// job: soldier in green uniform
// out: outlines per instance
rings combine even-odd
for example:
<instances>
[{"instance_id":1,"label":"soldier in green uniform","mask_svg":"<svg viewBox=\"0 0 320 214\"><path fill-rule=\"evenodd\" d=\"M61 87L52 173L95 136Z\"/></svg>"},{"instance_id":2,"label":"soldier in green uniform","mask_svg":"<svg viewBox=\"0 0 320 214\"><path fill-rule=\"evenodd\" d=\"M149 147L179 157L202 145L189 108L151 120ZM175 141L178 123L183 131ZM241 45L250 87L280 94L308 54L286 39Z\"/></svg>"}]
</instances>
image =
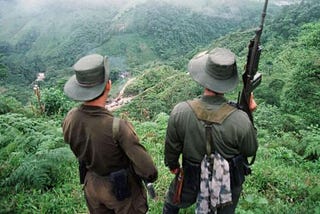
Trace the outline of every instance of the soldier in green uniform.
<instances>
[{"instance_id":1,"label":"soldier in green uniform","mask_svg":"<svg viewBox=\"0 0 320 214\"><path fill-rule=\"evenodd\" d=\"M108 59L98 54L94 54L83 57L74 64L73 69L75 73L68 81L65 85L64 91L67 96L74 100L84 102L78 107L74 108L68 112L63 122L63 133L65 142L69 144L72 151L82 165L82 176L84 170L84 190L86 202L90 213L110 213L133 214L146 213L148 209L146 192L141 180L148 182L154 182L157 178L157 170L152 159L140 142L130 122L121 119L117 119L118 123L114 125L115 118L105 107L106 102L111 86L109 75Z\"/></svg>"},{"instance_id":2,"label":"soldier in green uniform","mask_svg":"<svg viewBox=\"0 0 320 214\"><path fill-rule=\"evenodd\" d=\"M218 153L226 159L231 161L234 158L239 156L248 157L255 155L258 147L256 131L245 112L229 105L227 100L223 94L234 89L238 83L238 75L235 56L230 50L223 48L216 48L212 50L200 53L191 59L188 65L188 70L192 78L204 88L203 96L200 99L196 99L191 102L196 102L202 111L199 115L209 112L208 117L218 118L220 122L213 123L211 130L211 137L213 144L212 150ZM180 208L185 208L190 206L196 202L199 193L200 179L200 164L207 152L206 126L202 120L200 120L189 101L177 104L172 111L168 122L164 155L165 164L176 176L169 187L163 209L163 213L168 214L173 214L178 213ZM233 184L231 188L232 194L232 202L225 206L217 207L217 213L234 213L237 205L242 188L242 181L236 185L231 181ZM178 203L175 199L177 191L178 173L180 170L180 165L179 160L181 154L182 156L182 168L184 172L184 177L181 194ZM233 169L230 166L230 175ZM224 114L223 119L221 114Z\"/></svg>"}]
</instances>

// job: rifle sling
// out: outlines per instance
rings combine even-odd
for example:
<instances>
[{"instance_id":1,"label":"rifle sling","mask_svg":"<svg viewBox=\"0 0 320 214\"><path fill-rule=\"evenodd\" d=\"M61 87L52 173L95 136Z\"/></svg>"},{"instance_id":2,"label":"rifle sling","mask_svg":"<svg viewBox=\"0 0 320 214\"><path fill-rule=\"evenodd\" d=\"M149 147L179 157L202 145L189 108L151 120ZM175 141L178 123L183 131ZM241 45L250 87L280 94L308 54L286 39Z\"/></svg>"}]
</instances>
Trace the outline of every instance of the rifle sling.
<instances>
[{"instance_id":1,"label":"rifle sling","mask_svg":"<svg viewBox=\"0 0 320 214\"><path fill-rule=\"evenodd\" d=\"M207 140L206 146L207 156L209 157L212 152L213 145L212 132L212 124L210 124L206 123L205 126L206 142Z\"/></svg>"}]
</instances>

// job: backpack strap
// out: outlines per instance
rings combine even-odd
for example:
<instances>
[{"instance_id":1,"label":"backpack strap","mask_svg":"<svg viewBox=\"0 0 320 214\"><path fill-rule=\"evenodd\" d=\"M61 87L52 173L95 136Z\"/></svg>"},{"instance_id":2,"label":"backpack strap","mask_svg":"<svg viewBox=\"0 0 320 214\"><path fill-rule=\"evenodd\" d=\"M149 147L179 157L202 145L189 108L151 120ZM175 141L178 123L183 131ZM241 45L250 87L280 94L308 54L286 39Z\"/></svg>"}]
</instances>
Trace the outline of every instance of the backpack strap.
<instances>
[{"instance_id":1,"label":"backpack strap","mask_svg":"<svg viewBox=\"0 0 320 214\"><path fill-rule=\"evenodd\" d=\"M206 137L206 148L207 154L209 157L212 152L213 145L212 132L213 123L220 124L222 124L225 119L233 112L237 109L231 105L227 104L229 103L224 103L219 109L215 111L206 109L204 105L202 104L200 100L196 99L194 100L187 101L187 103L191 108L195 114L198 119L204 122L205 131Z\"/></svg>"},{"instance_id":2,"label":"backpack strap","mask_svg":"<svg viewBox=\"0 0 320 214\"><path fill-rule=\"evenodd\" d=\"M213 125L213 123L220 124L222 124L225 119L233 112L238 109L235 105L229 102L230 103L225 103L216 111L209 110L204 107L200 100L196 99L195 100L191 100L187 101L188 104L191 108L195 114L198 119L198 120L202 120L205 124L206 132L207 146L207 154L212 154L208 152L211 151L211 147L213 147L213 144L211 134L212 131L211 128ZM257 155L254 155L250 162L249 162L246 157L246 164L250 166L251 164L252 166L255 160L256 156Z\"/></svg>"},{"instance_id":3,"label":"backpack strap","mask_svg":"<svg viewBox=\"0 0 320 214\"><path fill-rule=\"evenodd\" d=\"M212 148L214 147L213 144L212 133L212 129L213 123L211 123L205 122L205 126L206 142L206 149L208 157L209 157L212 152Z\"/></svg>"},{"instance_id":4,"label":"backpack strap","mask_svg":"<svg viewBox=\"0 0 320 214\"><path fill-rule=\"evenodd\" d=\"M113 118L112 131L113 139L115 140L119 139L118 138L120 123L120 118L115 117Z\"/></svg>"}]
</instances>

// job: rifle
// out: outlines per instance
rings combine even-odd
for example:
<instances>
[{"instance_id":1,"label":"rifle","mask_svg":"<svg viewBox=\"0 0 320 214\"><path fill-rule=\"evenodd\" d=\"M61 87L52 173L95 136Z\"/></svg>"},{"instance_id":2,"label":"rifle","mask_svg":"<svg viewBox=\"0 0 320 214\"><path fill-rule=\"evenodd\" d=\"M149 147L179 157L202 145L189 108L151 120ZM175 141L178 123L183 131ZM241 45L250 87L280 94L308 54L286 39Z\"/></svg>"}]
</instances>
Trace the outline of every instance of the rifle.
<instances>
[{"instance_id":1,"label":"rifle","mask_svg":"<svg viewBox=\"0 0 320 214\"><path fill-rule=\"evenodd\" d=\"M264 21L266 14L268 0L265 0L264 8L263 9L261 23L259 27L256 31L255 37L249 41L248 49L247 62L245 66L245 71L243 75L242 76L243 84L243 88L241 94L240 102L238 97L238 104L239 108L246 112L253 125L253 116L251 111L249 108L250 102L250 98L251 94L256 87L260 85L262 77L262 74L257 72L258 70L259 61L262 48L260 44L260 38L262 33Z\"/></svg>"},{"instance_id":2,"label":"rifle","mask_svg":"<svg viewBox=\"0 0 320 214\"><path fill-rule=\"evenodd\" d=\"M180 168L178 173L177 184L176 182L175 193L173 199L173 203L175 204L179 204L181 200L182 186L183 186L184 174L183 168Z\"/></svg>"},{"instance_id":3,"label":"rifle","mask_svg":"<svg viewBox=\"0 0 320 214\"><path fill-rule=\"evenodd\" d=\"M154 188L153 183L146 182L144 179L144 183L148 193L151 199L156 199L157 195L156 196L156 192Z\"/></svg>"}]
</instances>

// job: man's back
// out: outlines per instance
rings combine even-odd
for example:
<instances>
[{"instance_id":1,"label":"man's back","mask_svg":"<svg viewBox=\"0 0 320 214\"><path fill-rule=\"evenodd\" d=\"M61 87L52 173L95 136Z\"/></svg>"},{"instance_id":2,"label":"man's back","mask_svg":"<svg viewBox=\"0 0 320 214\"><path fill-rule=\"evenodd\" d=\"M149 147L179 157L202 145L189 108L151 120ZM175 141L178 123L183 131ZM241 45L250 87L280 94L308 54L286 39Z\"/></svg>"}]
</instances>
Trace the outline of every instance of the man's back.
<instances>
[{"instance_id":1,"label":"man's back","mask_svg":"<svg viewBox=\"0 0 320 214\"><path fill-rule=\"evenodd\" d=\"M171 162L176 160L177 154L174 148L182 148L182 153L184 158L193 162L200 163L206 153L206 139L204 123L199 120L187 102L182 102L175 107L172 112L168 124L165 154L166 162L169 166L176 164ZM212 136L215 149L227 159L231 158L240 153L247 156L251 156L254 155L257 149L256 133L247 115L242 110L235 110L224 120L222 124L214 124L212 130L213 134ZM200 99L200 101L208 110L217 111L227 101L224 97L218 96L213 97L205 96Z\"/></svg>"},{"instance_id":2,"label":"man's back","mask_svg":"<svg viewBox=\"0 0 320 214\"><path fill-rule=\"evenodd\" d=\"M79 160L87 162L86 163L88 170L91 170L100 175L107 175L111 172L119 169L128 167L129 161L124 152L120 149L118 144L113 140L112 133L112 126L113 116L105 109L98 107L82 105L78 108L72 110L67 116L63 125L65 141L69 143L72 150Z\"/></svg>"},{"instance_id":3,"label":"man's back","mask_svg":"<svg viewBox=\"0 0 320 214\"><path fill-rule=\"evenodd\" d=\"M72 150L79 160L87 162L86 163L88 170L91 170L100 175L107 175L111 172L121 169L129 167L130 162L134 163L136 168L141 175L147 178L155 177L156 170L150 157L146 152L144 147L140 144L137 136L128 122L120 119L118 137L120 141L116 141L113 137L113 131L112 127L114 118L108 110L98 107L82 105L78 108L71 110L65 120L63 126L65 141L69 143ZM129 159L134 158L134 161Z\"/></svg>"}]
</instances>

